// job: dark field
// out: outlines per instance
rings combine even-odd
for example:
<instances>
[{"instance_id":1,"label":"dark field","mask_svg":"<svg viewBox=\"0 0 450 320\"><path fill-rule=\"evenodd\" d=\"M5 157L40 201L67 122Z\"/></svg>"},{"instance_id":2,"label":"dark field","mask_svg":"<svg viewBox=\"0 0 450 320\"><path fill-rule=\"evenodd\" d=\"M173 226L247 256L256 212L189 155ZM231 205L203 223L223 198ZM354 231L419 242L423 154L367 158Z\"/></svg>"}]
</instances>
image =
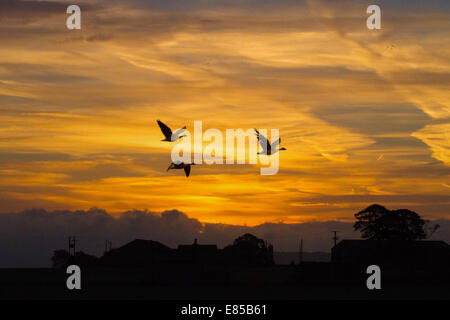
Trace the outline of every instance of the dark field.
<instances>
[{"instance_id":1,"label":"dark field","mask_svg":"<svg viewBox=\"0 0 450 320\"><path fill-rule=\"evenodd\" d=\"M287 266L275 266L277 267L256 269L236 268L231 271L228 283L221 285L154 285L146 283L146 272L142 269L95 269L82 272L82 289L71 291L66 288L66 275L63 270L47 269L0 269L0 299L140 299L163 300L193 300L197 299L208 300L237 300L241 299L264 300L356 299L450 299L450 289L448 284L422 285L403 284L399 285L382 284L382 289L370 291L366 287L365 283L348 285L309 285L292 282L294 274L294 268Z\"/></svg>"}]
</instances>

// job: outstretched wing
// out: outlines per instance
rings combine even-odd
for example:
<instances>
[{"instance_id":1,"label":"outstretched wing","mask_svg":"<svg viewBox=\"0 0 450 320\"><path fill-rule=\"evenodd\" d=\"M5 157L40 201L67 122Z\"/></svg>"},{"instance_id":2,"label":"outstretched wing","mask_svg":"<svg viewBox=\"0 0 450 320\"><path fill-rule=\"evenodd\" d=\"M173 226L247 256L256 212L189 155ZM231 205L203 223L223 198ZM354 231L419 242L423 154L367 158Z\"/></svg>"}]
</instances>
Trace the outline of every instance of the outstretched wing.
<instances>
[{"instance_id":1,"label":"outstretched wing","mask_svg":"<svg viewBox=\"0 0 450 320\"><path fill-rule=\"evenodd\" d=\"M260 143L261 146L263 150L263 154L271 154L271 146L267 139L264 135L260 134L258 130L254 129L256 133L257 138Z\"/></svg>"},{"instance_id":2,"label":"outstretched wing","mask_svg":"<svg viewBox=\"0 0 450 320\"><path fill-rule=\"evenodd\" d=\"M173 136L175 139L179 137L180 134L186 130L186 126L183 127L183 128L176 130L173 134Z\"/></svg>"},{"instance_id":3,"label":"outstretched wing","mask_svg":"<svg viewBox=\"0 0 450 320\"><path fill-rule=\"evenodd\" d=\"M184 167L184 169L186 177L189 177L190 173L191 167L189 164L188 166Z\"/></svg>"},{"instance_id":4,"label":"outstretched wing","mask_svg":"<svg viewBox=\"0 0 450 320\"><path fill-rule=\"evenodd\" d=\"M171 129L159 120L157 120L157 122L162 132L167 139L171 139L172 135L172 133Z\"/></svg>"},{"instance_id":5,"label":"outstretched wing","mask_svg":"<svg viewBox=\"0 0 450 320\"><path fill-rule=\"evenodd\" d=\"M275 150L278 148L281 142L281 138L278 139L274 142L272 143L271 147Z\"/></svg>"}]
</instances>

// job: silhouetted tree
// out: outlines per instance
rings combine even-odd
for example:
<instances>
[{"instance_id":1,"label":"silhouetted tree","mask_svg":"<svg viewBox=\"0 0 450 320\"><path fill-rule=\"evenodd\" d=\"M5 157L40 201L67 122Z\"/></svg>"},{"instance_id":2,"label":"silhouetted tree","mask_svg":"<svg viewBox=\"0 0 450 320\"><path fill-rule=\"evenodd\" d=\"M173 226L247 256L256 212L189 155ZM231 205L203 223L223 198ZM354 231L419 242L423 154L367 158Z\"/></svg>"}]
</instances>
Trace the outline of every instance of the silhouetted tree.
<instances>
[{"instance_id":1,"label":"silhouetted tree","mask_svg":"<svg viewBox=\"0 0 450 320\"><path fill-rule=\"evenodd\" d=\"M354 225L354 230L360 230L363 238L374 240L415 240L424 239L433 234L440 226L436 225L430 229L428 236L425 230L425 226L428 222L420 217L417 213L406 209L393 210L389 210L380 205L375 204L355 214L357 221Z\"/></svg>"},{"instance_id":2,"label":"silhouetted tree","mask_svg":"<svg viewBox=\"0 0 450 320\"><path fill-rule=\"evenodd\" d=\"M249 233L247 233L235 239L233 243L234 246L241 246L257 248L261 250L265 250L266 249L266 245L264 240L259 238Z\"/></svg>"},{"instance_id":3,"label":"silhouetted tree","mask_svg":"<svg viewBox=\"0 0 450 320\"><path fill-rule=\"evenodd\" d=\"M232 262L233 264L242 265L273 265L273 246L267 246L264 240L257 237L251 234L247 233L235 239L233 245L228 246L223 249L225 253Z\"/></svg>"}]
</instances>

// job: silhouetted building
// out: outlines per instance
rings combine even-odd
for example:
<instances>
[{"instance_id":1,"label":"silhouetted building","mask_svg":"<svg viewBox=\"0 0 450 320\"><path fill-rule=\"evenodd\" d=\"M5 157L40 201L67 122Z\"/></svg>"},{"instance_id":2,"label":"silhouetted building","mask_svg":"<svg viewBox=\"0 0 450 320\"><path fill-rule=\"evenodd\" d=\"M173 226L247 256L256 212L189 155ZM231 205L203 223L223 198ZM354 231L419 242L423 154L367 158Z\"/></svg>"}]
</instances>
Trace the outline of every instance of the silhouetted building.
<instances>
[{"instance_id":1,"label":"silhouetted building","mask_svg":"<svg viewBox=\"0 0 450 320\"><path fill-rule=\"evenodd\" d=\"M204 263L206 264L217 263L219 258L219 253L218 249L216 245L199 245L196 240L193 245L179 245L177 250L179 255L183 258L196 263Z\"/></svg>"},{"instance_id":2,"label":"silhouetted building","mask_svg":"<svg viewBox=\"0 0 450 320\"><path fill-rule=\"evenodd\" d=\"M56 250L52 259L54 268L63 268L71 262L76 261L78 265L100 268L111 270L118 268L136 269L145 274L143 283L170 284L223 284L228 282L230 266L273 266L273 246L250 234L246 234L236 240L233 245L228 246L222 250L218 249L216 245L209 245L199 244L196 238L193 244L187 245L180 245L175 249L170 248L156 241L137 239L130 242L121 247L104 251L104 255L100 259L79 252L74 256L63 250Z\"/></svg>"},{"instance_id":3,"label":"silhouetted building","mask_svg":"<svg viewBox=\"0 0 450 320\"><path fill-rule=\"evenodd\" d=\"M148 283L169 284L210 284L223 283L228 281L228 273L225 267L219 263L220 252L215 245L199 245L196 240L193 245L179 245L177 249L173 249L155 241L137 239L121 247L105 253L101 260L102 267L137 268L145 269L146 274L144 282Z\"/></svg>"},{"instance_id":4,"label":"silhouetted building","mask_svg":"<svg viewBox=\"0 0 450 320\"><path fill-rule=\"evenodd\" d=\"M136 239L119 248L112 249L104 254L104 255L101 259L101 263L103 266L114 267L149 267L159 262L169 260L175 255L172 249L156 241L148 240Z\"/></svg>"}]
</instances>

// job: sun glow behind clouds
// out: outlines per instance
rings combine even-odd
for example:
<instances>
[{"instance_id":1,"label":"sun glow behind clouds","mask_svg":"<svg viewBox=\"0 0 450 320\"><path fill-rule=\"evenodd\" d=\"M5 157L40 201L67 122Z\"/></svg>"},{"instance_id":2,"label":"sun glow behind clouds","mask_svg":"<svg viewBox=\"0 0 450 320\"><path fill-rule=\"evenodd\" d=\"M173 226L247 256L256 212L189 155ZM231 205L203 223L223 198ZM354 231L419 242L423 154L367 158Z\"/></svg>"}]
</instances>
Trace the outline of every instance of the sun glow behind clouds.
<instances>
[{"instance_id":1,"label":"sun glow behind clouds","mask_svg":"<svg viewBox=\"0 0 450 320\"><path fill-rule=\"evenodd\" d=\"M365 28L365 7L352 2L309 1L297 4L281 1L270 4L271 10L263 10L256 5L229 4L216 7L198 3L182 13L170 2L149 1L145 3L98 1L82 7L83 22L82 31L69 31L64 28L65 11L59 12L60 3L56 1L31 10L24 1L22 12L10 11L0 29L0 137L0 198L6 211L35 207L58 208L87 208L97 206L114 213L134 208L148 208L155 211L177 208L203 221L254 224L266 221L293 221L347 219L360 209L375 201L390 207L406 206L430 217L449 217L449 123L450 19L446 10L418 12L390 7L383 11L383 30L371 32ZM193 120L202 120L205 128L216 128L224 132L228 128L278 128L286 150L281 154L279 175L261 177L257 166L195 166L188 179L176 171L165 172L170 162L171 145L163 142L155 119L161 119L173 128L187 126L193 130Z\"/></svg>"}]
</instances>

